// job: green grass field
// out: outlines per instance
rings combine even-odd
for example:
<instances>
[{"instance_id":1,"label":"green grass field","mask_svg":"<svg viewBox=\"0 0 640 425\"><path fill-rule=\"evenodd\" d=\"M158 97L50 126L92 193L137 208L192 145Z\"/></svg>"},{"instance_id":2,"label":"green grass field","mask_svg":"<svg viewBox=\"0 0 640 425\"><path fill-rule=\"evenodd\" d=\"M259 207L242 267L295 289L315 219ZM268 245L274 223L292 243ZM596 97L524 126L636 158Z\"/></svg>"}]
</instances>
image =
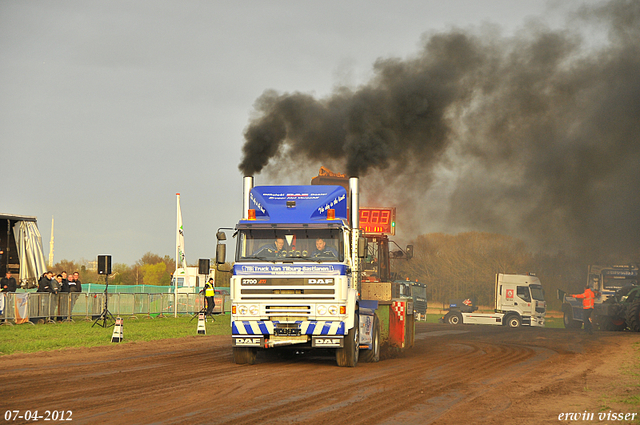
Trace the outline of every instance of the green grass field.
<instances>
[{"instance_id":1,"label":"green grass field","mask_svg":"<svg viewBox=\"0 0 640 425\"><path fill-rule=\"evenodd\" d=\"M27 324L8 326L0 326L0 354L5 355L22 352L27 353L60 349L70 347L89 347L110 345L114 326L103 328L98 325L92 327L93 323L81 320L73 322L31 325ZM192 316L181 316L150 319L146 318L133 319L129 317L124 317L123 333L124 337L123 343L138 341L148 341L197 335L197 318L190 322ZM217 315L214 322L206 322L207 335L231 335L230 315Z\"/></svg>"},{"instance_id":2,"label":"green grass field","mask_svg":"<svg viewBox=\"0 0 640 425\"><path fill-rule=\"evenodd\" d=\"M0 355L5 355L22 352L27 353L60 349L71 347L89 347L110 345L113 331L113 326L103 328L88 321L78 320L72 323L41 324L37 325L26 324L9 326L0 326ZM197 319L191 320L191 316L179 316L178 318L170 317L150 319L146 318L133 319L128 317L124 318L124 343L138 341L147 341L197 335ZM206 323L208 335L230 335L230 315L218 315L215 322ZM547 318L546 328L563 328L562 319L554 318ZM441 315L428 313L426 323L437 323Z\"/></svg>"}]
</instances>

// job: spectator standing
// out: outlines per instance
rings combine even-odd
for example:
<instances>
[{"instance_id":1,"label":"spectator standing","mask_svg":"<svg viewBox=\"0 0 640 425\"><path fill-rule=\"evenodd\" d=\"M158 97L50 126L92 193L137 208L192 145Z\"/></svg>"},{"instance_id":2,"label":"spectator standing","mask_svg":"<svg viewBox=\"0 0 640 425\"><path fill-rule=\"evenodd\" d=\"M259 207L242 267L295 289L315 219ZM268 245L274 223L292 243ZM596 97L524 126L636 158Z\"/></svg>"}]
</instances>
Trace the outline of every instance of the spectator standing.
<instances>
[{"instance_id":1,"label":"spectator standing","mask_svg":"<svg viewBox=\"0 0 640 425\"><path fill-rule=\"evenodd\" d=\"M0 280L0 292L16 292L17 285L16 282L15 278L12 277L10 271L6 271L5 277Z\"/></svg>"},{"instance_id":2,"label":"spectator standing","mask_svg":"<svg viewBox=\"0 0 640 425\"><path fill-rule=\"evenodd\" d=\"M35 316L38 317L47 317L49 310L49 295L44 295L50 293L51 279L54 274L50 271L46 271L38 281L38 288L36 292L44 294L39 295L39 310Z\"/></svg>"},{"instance_id":3,"label":"spectator standing","mask_svg":"<svg viewBox=\"0 0 640 425\"><path fill-rule=\"evenodd\" d=\"M70 288L69 283L68 276L66 271L62 271L60 275L61 277L58 304L58 320L63 320L69 318L69 311L70 301L69 296Z\"/></svg>"},{"instance_id":4,"label":"spectator standing","mask_svg":"<svg viewBox=\"0 0 640 425\"><path fill-rule=\"evenodd\" d=\"M62 277L61 284L60 292L70 292L70 290L68 276L66 271L63 271L61 274Z\"/></svg>"},{"instance_id":5,"label":"spectator standing","mask_svg":"<svg viewBox=\"0 0 640 425\"><path fill-rule=\"evenodd\" d=\"M81 283L79 279L79 272L75 271L72 276L71 274L68 284L69 284L69 292L82 292L82 288Z\"/></svg>"},{"instance_id":6,"label":"spectator standing","mask_svg":"<svg viewBox=\"0 0 640 425\"><path fill-rule=\"evenodd\" d=\"M50 287L53 274L51 271L47 271L47 272L43 274L43 276L39 279L37 292L50 292Z\"/></svg>"},{"instance_id":7,"label":"spectator standing","mask_svg":"<svg viewBox=\"0 0 640 425\"><path fill-rule=\"evenodd\" d=\"M58 274L55 278L51 280L49 288L50 295L49 310L49 316L50 320L54 319L56 315L56 310L58 302L58 295L60 291L62 279L62 275Z\"/></svg>"},{"instance_id":8,"label":"spectator standing","mask_svg":"<svg viewBox=\"0 0 640 425\"><path fill-rule=\"evenodd\" d=\"M79 279L79 272L74 272L69 278L68 282L70 295L71 299L69 308L70 308L69 312L71 317L73 314L73 309L79 295L77 293L82 291L81 283Z\"/></svg>"}]
</instances>

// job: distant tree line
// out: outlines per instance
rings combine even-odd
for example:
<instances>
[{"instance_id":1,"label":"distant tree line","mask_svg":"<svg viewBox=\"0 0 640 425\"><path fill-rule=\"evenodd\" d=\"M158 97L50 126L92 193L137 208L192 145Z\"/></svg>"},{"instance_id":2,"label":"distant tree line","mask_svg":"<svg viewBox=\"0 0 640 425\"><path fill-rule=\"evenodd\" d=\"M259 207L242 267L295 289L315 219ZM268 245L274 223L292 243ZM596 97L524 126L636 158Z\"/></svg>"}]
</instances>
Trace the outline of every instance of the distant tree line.
<instances>
[{"instance_id":1,"label":"distant tree line","mask_svg":"<svg viewBox=\"0 0 640 425\"><path fill-rule=\"evenodd\" d=\"M163 257L147 251L134 265L129 265L122 263L116 263L112 265L112 273L109 278L109 284L120 285L135 285L139 284L156 285L171 285L171 276L175 269L175 260L167 255ZM97 270L91 270L87 268L88 261L83 261L79 263L67 260L63 260L53 265L52 270L54 273L79 271L81 283L102 283L105 277L98 275Z\"/></svg>"},{"instance_id":2,"label":"distant tree line","mask_svg":"<svg viewBox=\"0 0 640 425\"><path fill-rule=\"evenodd\" d=\"M116 263L112 265L112 273L109 277L109 284L118 285L136 285L140 284L153 285L171 285L171 277L176 268L175 260L167 255L163 257L147 251L134 265L129 265L122 263ZM84 260L78 262L66 260L62 260L54 265L51 269L55 274L65 271L68 273L72 273L76 271L80 272L80 279L82 283L104 283L104 276L98 275L97 271L88 269L88 261ZM231 267L229 263L225 263L224 265L220 265L219 270L216 274L216 286L223 287L228 287L231 275ZM197 266L197 264L189 264L189 266Z\"/></svg>"},{"instance_id":3,"label":"distant tree line","mask_svg":"<svg viewBox=\"0 0 640 425\"><path fill-rule=\"evenodd\" d=\"M442 305L453 299L475 297L479 305L494 306L494 297L495 275L499 273L534 273L540 280L545 291L545 297L551 309L560 309L560 302L556 300L557 289L578 293L586 282L586 273L587 263L562 253L551 254L531 251L522 240L503 235L480 232L467 232L454 235L435 233L421 235L414 242L414 257L410 260L392 259L392 270L397 271L399 277L416 280L427 285L428 299L432 306Z\"/></svg>"},{"instance_id":4,"label":"distant tree line","mask_svg":"<svg viewBox=\"0 0 640 425\"><path fill-rule=\"evenodd\" d=\"M494 285L496 273L533 273L540 278L550 309L558 310L561 304L556 298L557 289L572 292L580 292L586 282L586 270L590 260L574 257L563 252L555 253L534 252L521 240L507 236L483 232L467 232L454 235L439 233L432 233L418 236L412 243L414 247L414 256L411 260L392 259L392 270L398 277L416 280L427 285L428 300L432 306L444 304L453 299L475 297L481 306L494 306ZM175 260L166 255L162 257L147 251L133 266L120 263L113 265L109 283L127 285L145 284L152 285L171 285L171 275L175 270ZM82 283L102 283L104 278L95 271L88 270L85 263L62 260L51 269L56 273L79 271ZM228 287L231 274L231 265L225 262L216 273L216 287Z\"/></svg>"}]
</instances>

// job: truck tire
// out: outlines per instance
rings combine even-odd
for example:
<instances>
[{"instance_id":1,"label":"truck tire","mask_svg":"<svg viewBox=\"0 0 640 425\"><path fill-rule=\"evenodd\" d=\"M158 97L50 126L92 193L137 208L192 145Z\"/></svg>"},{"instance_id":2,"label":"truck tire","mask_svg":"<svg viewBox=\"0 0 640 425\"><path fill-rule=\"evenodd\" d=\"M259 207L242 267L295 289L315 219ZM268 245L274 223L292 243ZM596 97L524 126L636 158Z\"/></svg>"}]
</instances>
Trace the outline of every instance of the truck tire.
<instances>
[{"instance_id":1,"label":"truck tire","mask_svg":"<svg viewBox=\"0 0 640 425\"><path fill-rule=\"evenodd\" d=\"M248 364L253 365L255 362L257 354L257 349L248 347L233 347L233 352L234 362L237 364Z\"/></svg>"},{"instance_id":2,"label":"truck tire","mask_svg":"<svg viewBox=\"0 0 640 425\"><path fill-rule=\"evenodd\" d=\"M353 328L349 330L344 339L344 347L336 349L336 362L339 367L354 367L358 364L359 350L359 318L357 312L356 315Z\"/></svg>"},{"instance_id":3,"label":"truck tire","mask_svg":"<svg viewBox=\"0 0 640 425\"><path fill-rule=\"evenodd\" d=\"M360 360L364 362L378 362L380 359L380 325L377 314L375 314L374 317L372 341L373 346L371 350L362 350L360 357Z\"/></svg>"},{"instance_id":4,"label":"truck tire","mask_svg":"<svg viewBox=\"0 0 640 425\"><path fill-rule=\"evenodd\" d=\"M504 325L509 327L512 328L517 328L521 326L521 317L515 314L512 314L507 316L503 323Z\"/></svg>"},{"instance_id":5,"label":"truck tire","mask_svg":"<svg viewBox=\"0 0 640 425\"><path fill-rule=\"evenodd\" d=\"M608 331L622 331L626 328L626 324L624 320L607 316L599 316L595 318L599 330Z\"/></svg>"},{"instance_id":6,"label":"truck tire","mask_svg":"<svg viewBox=\"0 0 640 425\"><path fill-rule=\"evenodd\" d=\"M636 332L640 332L640 300L635 300L627 310L626 323L630 330Z\"/></svg>"},{"instance_id":7,"label":"truck tire","mask_svg":"<svg viewBox=\"0 0 640 425\"><path fill-rule=\"evenodd\" d=\"M572 307L570 306L567 306L563 307L563 317L564 327L567 329L580 329L582 326L582 322L577 320L573 319Z\"/></svg>"},{"instance_id":8,"label":"truck tire","mask_svg":"<svg viewBox=\"0 0 640 425\"><path fill-rule=\"evenodd\" d=\"M447 323L453 325L459 325L463 324L463 318L460 312L450 312L446 315L445 319L445 323Z\"/></svg>"}]
</instances>

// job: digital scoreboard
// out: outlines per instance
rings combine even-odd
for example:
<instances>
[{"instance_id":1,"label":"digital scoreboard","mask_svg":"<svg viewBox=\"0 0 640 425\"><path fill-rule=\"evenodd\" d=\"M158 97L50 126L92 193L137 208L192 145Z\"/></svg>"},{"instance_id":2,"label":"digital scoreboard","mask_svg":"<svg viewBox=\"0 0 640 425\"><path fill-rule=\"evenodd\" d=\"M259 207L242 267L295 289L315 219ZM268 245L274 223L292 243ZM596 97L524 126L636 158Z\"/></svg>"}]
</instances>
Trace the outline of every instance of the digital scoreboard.
<instances>
[{"instance_id":1,"label":"digital scoreboard","mask_svg":"<svg viewBox=\"0 0 640 425\"><path fill-rule=\"evenodd\" d=\"M396 208L392 207L393 208L359 208L359 222L361 230L365 233L373 234L371 233L395 235L395 230Z\"/></svg>"}]
</instances>

